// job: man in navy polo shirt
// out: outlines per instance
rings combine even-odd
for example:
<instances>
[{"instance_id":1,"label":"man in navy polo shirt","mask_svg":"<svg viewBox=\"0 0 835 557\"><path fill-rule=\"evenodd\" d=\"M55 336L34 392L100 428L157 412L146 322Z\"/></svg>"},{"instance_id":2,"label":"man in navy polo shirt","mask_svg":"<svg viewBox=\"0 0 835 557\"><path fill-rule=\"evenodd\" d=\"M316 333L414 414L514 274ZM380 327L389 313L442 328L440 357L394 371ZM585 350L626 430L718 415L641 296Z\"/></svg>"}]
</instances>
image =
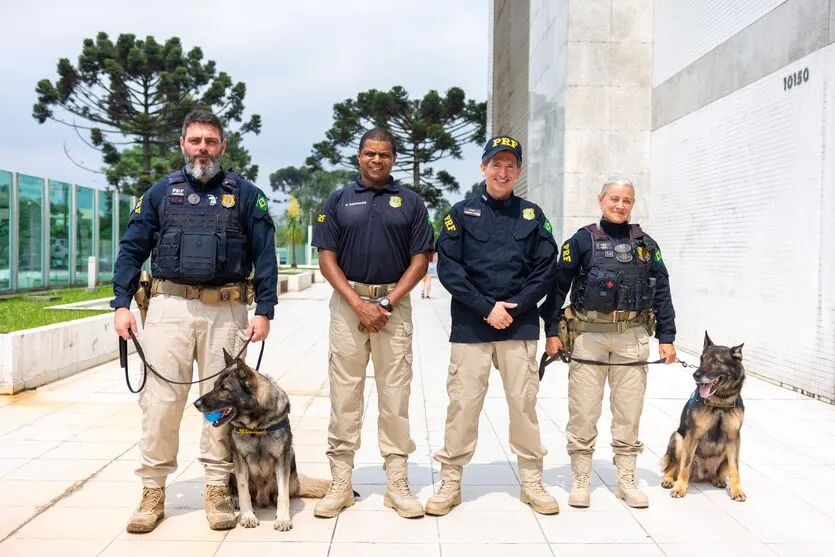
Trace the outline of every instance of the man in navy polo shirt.
<instances>
[{"instance_id":1,"label":"man in navy polo shirt","mask_svg":"<svg viewBox=\"0 0 835 557\"><path fill-rule=\"evenodd\" d=\"M328 494L315 506L314 515L321 517L334 517L353 504L352 474L355 452L359 449L365 378L369 355L373 360L379 407L379 443L388 481L383 503L405 517L422 517L425 510L409 488L407 474L407 457L416 447L410 435L408 411L412 370L412 316L410 292L425 274L433 247L433 232L422 197L392 180L391 171L396 155L396 140L387 130L375 128L362 135L358 155L360 178L329 195L318 218L312 244L319 249L321 273L335 289L331 301L329 368L331 411L327 455L330 461L332 480Z\"/></svg>"}]
</instances>

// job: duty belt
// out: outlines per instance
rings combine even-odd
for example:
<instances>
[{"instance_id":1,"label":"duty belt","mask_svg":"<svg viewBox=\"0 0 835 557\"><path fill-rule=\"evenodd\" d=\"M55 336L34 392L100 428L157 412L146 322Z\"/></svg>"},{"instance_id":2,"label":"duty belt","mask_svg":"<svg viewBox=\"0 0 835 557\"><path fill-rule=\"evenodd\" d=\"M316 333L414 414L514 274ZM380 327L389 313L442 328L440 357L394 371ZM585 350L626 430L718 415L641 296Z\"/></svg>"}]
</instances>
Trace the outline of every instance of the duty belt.
<instances>
[{"instance_id":1,"label":"duty belt","mask_svg":"<svg viewBox=\"0 0 835 557\"><path fill-rule=\"evenodd\" d=\"M622 333L632 328L641 327L646 327L646 322L641 313L636 311L615 311L611 313L602 313L594 311L575 311L574 313L577 318L574 323L575 329L578 333L586 332L601 333Z\"/></svg>"},{"instance_id":2,"label":"duty belt","mask_svg":"<svg viewBox=\"0 0 835 557\"><path fill-rule=\"evenodd\" d=\"M151 297L162 294L178 296L187 299L198 299L205 303L217 303L223 301L239 301L246 304L247 298L247 289L245 284L234 284L222 286L200 286L183 284L162 280L153 280L151 287Z\"/></svg>"},{"instance_id":3,"label":"duty belt","mask_svg":"<svg viewBox=\"0 0 835 557\"><path fill-rule=\"evenodd\" d=\"M386 295L394 289L395 284L372 285L349 281L349 283L354 291L358 293L361 296L369 298L379 298Z\"/></svg>"},{"instance_id":4,"label":"duty belt","mask_svg":"<svg viewBox=\"0 0 835 557\"><path fill-rule=\"evenodd\" d=\"M645 323L642 321L623 321L608 323L592 322L576 320L575 324L575 328L578 333L584 332L603 333L622 333L632 328L640 327L644 327Z\"/></svg>"}]
</instances>

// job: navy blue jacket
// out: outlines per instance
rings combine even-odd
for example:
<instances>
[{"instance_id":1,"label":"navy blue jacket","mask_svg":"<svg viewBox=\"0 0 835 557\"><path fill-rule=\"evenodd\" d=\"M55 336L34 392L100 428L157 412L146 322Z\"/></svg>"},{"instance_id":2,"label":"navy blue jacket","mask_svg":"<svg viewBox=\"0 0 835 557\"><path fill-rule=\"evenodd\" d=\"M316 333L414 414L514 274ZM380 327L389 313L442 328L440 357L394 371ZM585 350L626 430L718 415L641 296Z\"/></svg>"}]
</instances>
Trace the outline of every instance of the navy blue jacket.
<instances>
[{"instance_id":1,"label":"navy blue jacket","mask_svg":"<svg viewBox=\"0 0 835 557\"><path fill-rule=\"evenodd\" d=\"M588 269L592 251L592 235L585 229L580 229L563 244L561 255L548 296L541 309L545 325L546 336L558 336L558 322L563 314L563 304L575 276L580 268ZM656 319L656 336L660 343L674 343L676 334L675 313L671 296L668 272L662 258L660 248L657 248L650 269L650 276L656 278L656 288L653 306ZM600 220L600 227L614 240L629 238L629 224L616 225L605 220Z\"/></svg>"},{"instance_id":2,"label":"navy blue jacket","mask_svg":"<svg viewBox=\"0 0 835 557\"><path fill-rule=\"evenodd\" d=\"M274 235L274 223L267 210L266 196L259 188L239 175L237 181L237 203L241 203L241 218L243 229L247 236L250 259L254 264L253 280L255 292L256 314L272 319L274 315L274 307L277 303L277 265ZM150 255L155 242L155 236L160 230L159 208L167 194L168 182L167 176L155 184L145 192L131 212L128 227L121 239L119 253L114 267L113 282L114 298L111 302L112 308L129 307L137 287L141 267ZM195 180L183 170L183 174L192 186L199 190L203 188L210 189L222 181L225 173L222 171L204 186Z\"/></svg>"},{"instance_id":3,"label":"navy blue jacket","mask_svg":"<svg viewBox=\"0 0 835 557\"><path fill-rule=\"evenodd\" d=\"M460 343L474 343L510 340L538 340L540 331L537 304L547 293L555 262L556 246L549 223L537 205L513 195L504 200L494 200L485 191L480 197L458 202L444 219L436 248L438 256L437 270L439 280L452 295L451 310L452 319L450 341ZM485 320L498 300L519 304L507 312L514 318L511 326L503 330L494 329Z\"/></svg>"}]
</instances>

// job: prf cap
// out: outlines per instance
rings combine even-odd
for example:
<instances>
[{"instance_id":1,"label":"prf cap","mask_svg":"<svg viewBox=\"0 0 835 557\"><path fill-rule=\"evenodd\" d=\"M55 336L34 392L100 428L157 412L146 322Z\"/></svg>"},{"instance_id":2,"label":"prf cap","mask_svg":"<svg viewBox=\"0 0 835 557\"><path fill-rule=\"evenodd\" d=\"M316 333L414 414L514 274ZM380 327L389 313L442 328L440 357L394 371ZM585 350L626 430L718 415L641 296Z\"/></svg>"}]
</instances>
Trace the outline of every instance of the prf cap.
<instances>
[{"instance_id":1,"label":"prf cap","mask_svg":"<svg viewBox=\"0 0 835 557\"><path fill-rule=\"evenodd\" d=\"M518 141L509 136L495 136L486 142L482 156L482 161L488 160L501 151L509 151L515 154L519 163L522 164L522 146Z\"/></svg>"}]
</instances>

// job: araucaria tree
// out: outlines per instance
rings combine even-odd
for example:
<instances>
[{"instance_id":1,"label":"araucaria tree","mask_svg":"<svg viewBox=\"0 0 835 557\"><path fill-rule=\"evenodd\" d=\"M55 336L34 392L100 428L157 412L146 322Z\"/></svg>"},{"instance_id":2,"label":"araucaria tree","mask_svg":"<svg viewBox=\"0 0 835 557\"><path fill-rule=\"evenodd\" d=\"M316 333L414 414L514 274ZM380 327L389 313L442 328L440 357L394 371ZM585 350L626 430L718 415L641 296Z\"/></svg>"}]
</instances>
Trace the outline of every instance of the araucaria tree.
<instances>
[{"instance_id":1,"label":"araucaria tree","mask_svg":"<svg viewBox=\"0 0 835 557\"><path fill-rule=\"evenodd\" d=\"M356 97L334 105L333 126L326 134L326 140L315 144L306 164L317 169L327 160L330 164L356 167L356 155L362 133L375 126L383 127L392 133L398 141L398 155L393 169L406 173L412 182L403 181L418 192L432 208L441 201L444 191L458 191L459 185L455 178L443 170L437 172L429 165L446 158L461 158L461 147L470 142L481 143L485 141L486 103L467 99L463 90L457 87L450 88L444 96L433 90L420 99L411 99L403 87L395 86L389 92L373 90L360 93Z\"/></svg>"},{"instance_id":2,"label":"araucaria tree","mask_svg":"<svg viewBox=\"0 0 835 557\"><path fill-rule=\"evenodd\" d=\"M223 167L234 169L253 181L258 172L242 142L245 133L260 134L261 120L259 115L253 115L243 124L244 100L247 86L242 82L235 83L226 72L218 72L214 60L203 60L202 50L197 46L186 52L179 38L173 37L161 44L151 36L139 40L132 34L121 34L114 43L103 31L94 39L85 39L76 66L66 58L60 58L57 67L59 78L54 83L47 79L40 80L36 87L38 101L33 108L33 116L40 124L52 119L89 135L89 145L101 152L108 183L125 192L140 194L166 173L181 166L183 161L178 145L183 119L188 112L196 108L211 110L222 119L228 144ZM232 123L239 123L238 129L231 129Z\"/></svg>"}]
</instances>

